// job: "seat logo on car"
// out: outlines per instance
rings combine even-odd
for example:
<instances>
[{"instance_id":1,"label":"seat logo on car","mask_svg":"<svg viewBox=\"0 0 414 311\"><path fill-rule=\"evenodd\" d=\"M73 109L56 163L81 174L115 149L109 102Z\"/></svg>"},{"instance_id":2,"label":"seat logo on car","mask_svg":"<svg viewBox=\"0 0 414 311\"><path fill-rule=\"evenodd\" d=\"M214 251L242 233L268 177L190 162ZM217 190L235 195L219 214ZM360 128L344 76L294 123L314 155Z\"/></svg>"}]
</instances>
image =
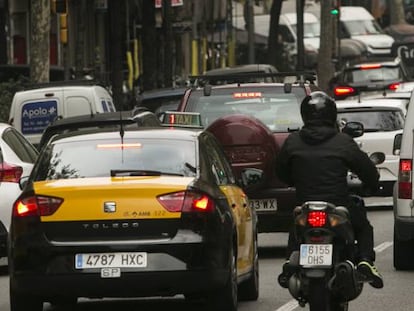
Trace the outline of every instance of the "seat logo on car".
<instances>
[{"instance_id":1,"label":"seat logo on car","mask_svg":"<svg viewBox=\"0 0 414 311\"><path fill-rule=\"evenodd\" d=\"M104 212L107 213L112 213L116 212L116 203L114 202L104 202Z\"/></svg>"}]
</instances>

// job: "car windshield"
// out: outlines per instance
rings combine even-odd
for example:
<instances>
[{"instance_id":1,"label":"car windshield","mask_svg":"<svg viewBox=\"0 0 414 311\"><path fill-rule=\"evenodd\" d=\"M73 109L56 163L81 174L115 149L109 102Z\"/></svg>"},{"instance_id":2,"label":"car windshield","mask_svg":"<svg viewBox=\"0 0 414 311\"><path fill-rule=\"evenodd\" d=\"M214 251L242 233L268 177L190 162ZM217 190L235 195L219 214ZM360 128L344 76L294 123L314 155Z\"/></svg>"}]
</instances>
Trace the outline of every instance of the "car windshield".
<instances>
[{"instance_id":1,"label":"car windshield","mask_svg":"<svg viewBox=\"0 0 414 311\"><path fill-rule=\"evenodd\" d=\"M345 82L353 82L355 83L368 81L371 82L389 80L398 80L402 78L402 73L398 67L379 67L374 69L354 70L347 71L344 78Z\"/></svg>"},{"instance_id":2,"label":"car windshield","mask_svg":"<svg viewBox=\"0 0 414 311\"><path fill-rule=\"evenodd\" d=\"M220 93L208 96L196 96L190 97L190 101L185 111L198 112L201 114L202 125L206 127L219 118L227 115L236 114L242 114L252 116L258 119L268 126L271 131L278 132L286 132L298 129L303 125L300 113L300 100L296 94L292 93L280 93L262 92L258 89L254 91L235 90L232 92Z\"/></svg>"},{"instance_id":3,"label":"car windshield","mask_svg":"<svg viewBox=\"0 0 414 311\"><path fill-rule=\"evenodd\" d=\"M196 150L195 143L191 141L181 140L143 139L125 139L122 145L118 139L116 140L107 139L103 140L89 140L59 143L49 144L39 160L39 164L36 173L35 180L48 180L111 176L111 171L115 171L120 170L135 176L139 176L141 171L147 171L147 175L151 175L148 171L153 171L161 174L166 174L186 176L195 176L196 158Z\"/></svg>"},{"instance_id":4,"label":"car windshield","mask_svg":"<svg viewBox=\"0 0 414 311\"><path fill-rule=\"evenodd\" d=\"M351 20L349 21L344 21L344 24L346 28L351 36L366 35L379 34L383 33L379 25L373 20Z\"/></svg>"},{"instance_id":5,"label":"car windshield","mask_svg":"<svg viewBox=\"0 0 414 311\"><path fill-rule=\"evenodd\" d=\"M316 22L314 23L305 23L304 26L304 38L319 38L320 36L320 23ZM297 27L296 25L292 25L292 27L295 33L297 32Z\"/></svg>"},{"instance_id":6,"label":"car windshield","mask_svg":"<svg viewBox=\"0 0 414 311\"><path fill-rule=\"evenodd\" d=\"M356 111L338 112L338 120L342 123L353 121L362 123L364 127L364 132L390 131L394 131L403 129L404 125L404 118L403 113L399 110L386 110L368 111L354 110Z\"/></svg>"}]
</instances>

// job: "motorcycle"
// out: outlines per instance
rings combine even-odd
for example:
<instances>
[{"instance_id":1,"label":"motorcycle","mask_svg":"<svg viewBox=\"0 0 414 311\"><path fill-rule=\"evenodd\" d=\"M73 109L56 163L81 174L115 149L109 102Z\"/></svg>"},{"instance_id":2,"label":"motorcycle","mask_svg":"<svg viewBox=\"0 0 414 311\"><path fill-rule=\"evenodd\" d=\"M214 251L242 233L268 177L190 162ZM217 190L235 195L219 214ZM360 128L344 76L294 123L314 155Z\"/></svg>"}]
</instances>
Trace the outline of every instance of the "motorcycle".
<instances>
[{"instance_id":1,"label":"motorcycle","mask_svg":"<svg viewBox=\"0 0 414 311\"><path fill-rule=\"evenodd\" d=\"M299 250L292 252L289 262L285 268L291 273L288 283L288 289L290 293L299 303L303 307L308 303L310 311L344 311L348 310L349 301L356 299L362 292L364 283L371 281L356 270L355 258L357 251L357 245L347 208L343 206L336 206L328 202L318 201L308 201L294 209L294 224L296 236L301 244ZM376 152L369 157L376 165L382 163L385 159L384 153ZM365 209L363 199L356 195L351 195L355 202ZM353 187L359 184L354 178Z\"/></svg>"}]
</instances>

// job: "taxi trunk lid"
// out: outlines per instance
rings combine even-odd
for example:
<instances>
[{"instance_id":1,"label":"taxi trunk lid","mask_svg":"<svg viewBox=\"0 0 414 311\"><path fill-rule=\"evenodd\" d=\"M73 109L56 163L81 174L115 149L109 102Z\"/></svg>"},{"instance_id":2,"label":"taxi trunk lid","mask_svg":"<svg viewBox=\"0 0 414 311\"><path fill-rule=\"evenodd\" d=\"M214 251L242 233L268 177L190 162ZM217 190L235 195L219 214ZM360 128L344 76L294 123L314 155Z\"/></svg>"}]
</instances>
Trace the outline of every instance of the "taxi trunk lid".
<instances>
[{"instance_id":1,"label":"taxi trunk lid","mask_svg":"<svg viewBox=\"0 0 414 311\"><path fill-rule=\"evenodd\" d=\"M54 214L47 216L41 216L42 227L49 240L58 241L130 240L170 238L174 236L180 225L181 212L169 212L157 201L157 196L168 193L186 190L187 186L194 178L164 176L147 176L143 177L116 177L72 179L41 182L34 183L35 194L60 198L64 200Z\"/></svg>"}]
</instances>

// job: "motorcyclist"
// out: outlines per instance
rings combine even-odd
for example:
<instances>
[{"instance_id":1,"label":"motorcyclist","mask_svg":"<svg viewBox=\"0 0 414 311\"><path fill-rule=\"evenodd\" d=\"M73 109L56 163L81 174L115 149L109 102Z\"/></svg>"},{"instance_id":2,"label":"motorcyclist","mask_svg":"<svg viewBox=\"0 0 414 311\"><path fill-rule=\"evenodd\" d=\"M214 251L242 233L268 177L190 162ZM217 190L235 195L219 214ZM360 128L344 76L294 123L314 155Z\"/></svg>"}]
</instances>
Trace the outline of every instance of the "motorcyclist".
<instances>
[{"instance_id":1,"label":"motorcyclist","mask_svg":"<svg viewBox=\"0 0 414 311\"><path fill-rule=\"evenodd\" d=\"M357 204L348 193L347 176L349 170L357 175L366 187L374 192L378 189L379 174L375 166L366 153L361 150L352 137L344 133L339 132L337 124L337 110L335 101L325 93L321 91L316 91L305 97L301 104L301 115L304 125L300 130L289 135L276 159L276 173L280 180L296 188L297 206L307 201L327 201L334 204L348 207L357 242L359 255L357 259L357 269L369 279L372 286L376 288L383 288L383 282L382 277L375 266L375 252L373 248L373 228L368 220L365 207ZM288 261L284 265L283 271L278 279L281 286L287 288L291 272L287 269ZM287 257L288 259L292 251L300 248L291 229L288 242Z\"/></svg>"}]
</instances>

